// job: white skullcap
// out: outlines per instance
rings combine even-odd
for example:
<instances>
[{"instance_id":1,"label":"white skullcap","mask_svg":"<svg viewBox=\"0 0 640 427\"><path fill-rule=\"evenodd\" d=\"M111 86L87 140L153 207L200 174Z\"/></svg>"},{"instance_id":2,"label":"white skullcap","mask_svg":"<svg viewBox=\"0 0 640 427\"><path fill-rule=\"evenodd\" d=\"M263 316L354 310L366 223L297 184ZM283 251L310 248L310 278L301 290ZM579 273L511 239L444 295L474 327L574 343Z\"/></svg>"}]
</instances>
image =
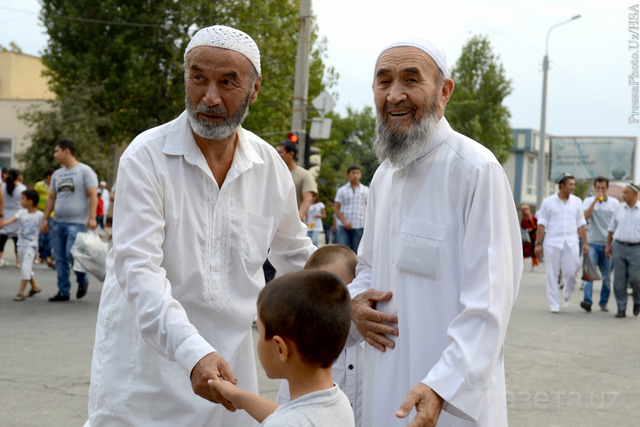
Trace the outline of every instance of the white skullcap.
<instances>
[{"instance_id":1,"label":"white skullcap","mask_svg":"<svg viewBox=\"0 0 640 427\"><path fill-rule=\"evenodd\" d=\"M185 51L184 57L186 62L186 57L189 51L194 48L200 46L205 46L216 47L235 51L242 54L252 63L258 74L261 74L260 59L260 51L254 40L247 34L239 30L229 27L220 25L216 25L200 29L192 38Z\"/></svg>"},{"instance_id":2,"label":"white skullcap","mask_svg":"<svg viewBox=\"0 0 640 427\"><path fill-rule=\"evenodd\" d=\"M102 181L98 184L103 185L107 186L105 185L107 185L106 181Z\"/></svg>"},{"instance_id":3,"label":"white skullcap","mask_svg":"<svg viewBox=\"0 0 640 427\"><path fill-rule=\"evenodd\" d=\"M382 49L378 56L378 60L381 54L389 49L396 47L401 47L405 46L418 48L428 54L434 61L446 79L449 78L449 71L446 62L446 56L443 50L429 40L423 37L418 37L416 36L402 39L391 44Z\"/></svg>"}]
</instances>

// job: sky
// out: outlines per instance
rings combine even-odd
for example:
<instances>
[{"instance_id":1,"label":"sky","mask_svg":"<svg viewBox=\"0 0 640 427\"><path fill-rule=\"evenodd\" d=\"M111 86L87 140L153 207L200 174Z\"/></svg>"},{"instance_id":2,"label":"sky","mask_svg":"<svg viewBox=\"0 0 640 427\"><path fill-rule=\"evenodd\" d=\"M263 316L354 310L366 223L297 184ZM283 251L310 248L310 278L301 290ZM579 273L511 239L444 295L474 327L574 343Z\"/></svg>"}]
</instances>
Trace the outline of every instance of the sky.
<instances>
[{"instance_id":1,"label":"sky","mask_svg":"<svg viewBox=\"0 0 640 427\"><path fill-rule=\"evenodd\" d=\"M362 0L312 0L312 6L319 32L327 41L326 64L334 67L340 77L337 85L330 90L337 94L335 110L343 115L348 107L358 110L373 105L371 86L374 65L380 49L401 36L418 35L429 37L443 48L450 68L455 64L465 43L471 36L479 34L487 36L513 84L513 93L504 100L511 113L511 127L539 129L541 124L542 68L547 32L553 26L580 13L580 18L555 28L550 32L548 50L550 64L547 94L546 133L556 136L640 136L640 123L628 123L633 111L632 99L634 86L629 85L628 78L638 64L638 49L630 49L634 34L629 27L639 25L630 21L634 0L455 0L439 1L409 0L400 1ZM38 20L39 4L37 0L0 0L0 44L5 45L14 40L26 54L39 55L46 44L46 35ZM640 168L636 167L636 177L640 172Z\"/></svg>"}]
</instances>

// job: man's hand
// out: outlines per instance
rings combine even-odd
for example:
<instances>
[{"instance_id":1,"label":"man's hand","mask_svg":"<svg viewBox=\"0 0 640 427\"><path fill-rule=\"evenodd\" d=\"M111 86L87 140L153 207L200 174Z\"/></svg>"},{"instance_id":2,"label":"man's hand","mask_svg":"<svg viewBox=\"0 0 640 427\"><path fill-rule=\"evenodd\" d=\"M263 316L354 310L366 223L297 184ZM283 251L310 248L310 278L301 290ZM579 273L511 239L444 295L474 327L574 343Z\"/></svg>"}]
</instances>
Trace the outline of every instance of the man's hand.
<instances>
[{"instance_id":1,"label":"man's hand","mask_svg":"<svg viewBox=\"0 0 640 427\"><path fill-rule=\"evenodd\" d=\"M422 382L409 391L407 397L401 404L396 413L397 418L405 418L410 414L414 406L417 412L415 419L410 423L408 427L431 427L435 426L439 417L444 401L444 399L437 394L429 387Z\"/></svg>"},{"instance_id":2,"label":"man's hand","mask_svg":"<svg viewBox=\"0 0 640 427\"><path fill-rule=\"evenodd\" d=\"M539 245L537 243L534 249L534 253L537 258L540 258L542 254L542 245Z\"/></svg>"},{"instance_id":3,"label":"man's hand","mask_svg":"<svg viewBox=\"0 0 640 427\"><path fill-rule=\"evenodd\" d=\"M208 384L208 379L217 379L221 378L234 384L238 382L233 374L227 361L217 352L212 352L200 359L191 372L191 380L194 393L202 397L215 403L220 403L227 409L231 411L236 411L232 403L216 390L212 390Z\"/></svg>"},{"instance_id":4,"label":"man's hand","mask_svg":"<svg viewBox=\"0 0 640 427\"><path fill-rule=\"evenodd\" d=\"M41 232L46 233L50 232L49 231L49 228L47 219L45 218L41 224L40 227Z\"/></svg>"},{"instance_id":5,"label":"man's hand","mask_svg":"<svg viewBox=\"0 0 640 427\"><path fill-rule=\"evenodd\" d=\"M349 222L343 222L343 227L347 230L353 230L352 224Z\"/></svg>"},{"instance_id":6,"label":"man's hand","mask_svg":"<svg viewBox=\"0 0 640 427\"><path fill-rule=\"evenodd\" d=\"M583 243L583 255L588 255L589 253L589 247L588 243L584 242L586 243Z\"/></svg>"},{"instance_id":7,"label":"man's hand","mask_svg":"<svg viewBox=\"0 0 640 427\"><path fill-rule=\"evenodd\" d=\"M612 249L610 245L608 244L606 244L605 249L605 256L609 259L611 258L612 254Z\"/></svg>"},{"instance_id":8,"label":"man's hand","mask_svg":"<svg viewBox=\"0 0 640 427\"><path fill-rule=\"evenodd\" d=\"M88 220L87 227L90 230L95 230L97 227L97 222L95 218L91 218Z\"/></svg>"},{"instance_id":9,"label":"man's hand","mask_svg":"<svg viewBox=\"0 0 640 427\"><path fill-rule=\"evenodd\" d=\"M384 353L387 347L394 348L395 343L383 334L398 336L398 328L382 323L382 322L393 323L398 323L397 316L378 311L373 308L374 304L378 301L389 301L392 296L391 292L382 292L374 289L370 289L355 297L352 301L352 318L355 323L358 330L365 340L371 345Z\"/></svg>"}]
</instances>

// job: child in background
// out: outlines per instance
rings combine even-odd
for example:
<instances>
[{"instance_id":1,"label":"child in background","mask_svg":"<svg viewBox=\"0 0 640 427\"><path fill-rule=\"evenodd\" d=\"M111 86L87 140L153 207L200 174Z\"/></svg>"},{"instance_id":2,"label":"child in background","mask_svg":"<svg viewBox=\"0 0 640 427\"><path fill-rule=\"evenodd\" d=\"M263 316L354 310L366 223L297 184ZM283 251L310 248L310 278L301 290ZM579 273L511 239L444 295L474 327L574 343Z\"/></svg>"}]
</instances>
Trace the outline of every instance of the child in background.
<instances>
[{"instance_id":1,"label":"child in background","mask_svg":"<svg viewBox=\"0 0 640 427\"><path fill-rule=\"evenodd\" d=\"M344 348L332 368L332 376L333 380L347 396L354 412L355 422L356 427L361 427L362 409L362 398L361 394L362 382L361 366L364 354L364 341L357 344ZM318 270L327 271L335 274L347 285L351 283L355 277L356 267L358 260L357 255L348 247L338 244L322 246L310 256L305 265L305 270ZM288 385L286 380L282 380L276 401L279 405L289 401Z\"/></svg>"},{"instance_id":2,"label":"child in background","mask_svg":"<svg viewBox=\"0 0 640 427\"><path fill-rule=\"evenodd\" d=\"M308 236L316 247L319 246L319 236L323 229L323 225L322 221L326 216L324 203L318 201L318 196L316 193L314 196L313 203L308 210L306 221L308 229L307 230Z\"/></svg>"},{"instance_id":3,"label":"child in background","mask_svg":"<svg viewBox=\"0 0 640 427\"><path fill-rule=\"evenodd\" d=\"M331 366L343 348L349 333L351 318L351 301L347 288L335 274L321 271L304 271L284 275L269 282L261 292L257 302L258 312L257 323L259 335L257 346L258 356L268 378L285 378L289 382L291 401L281 406L250 392L243 390L223 379L209 379L209 387L218 392L237 409L243 409L266 427L303 425L308 426L345 427L354 426L353 414L346 396L331 379Z\"/></svg>"},{"instance_id":4,"label":"child in background","mask_svg":"<svg viewBox=\"0 0 640 427\"><path fill-rule=\"evenodd\" d=\"M39 240L40 224L43 218L43 213L37 209L39 198L39 193L35 190L24 190L21 196L21 205L24 209L19 210L14 217L4 221L4 226L17 222L19 223L18 240L17 246L19 259L21 260L21 285L18 294L14 297L14 301L24 301L25 297L24 293L28 281L31 285L31 289L28 294L30 298L42 290L35 280L32 271L32 266L35 258Z\"/></svg>"}]
</instances>

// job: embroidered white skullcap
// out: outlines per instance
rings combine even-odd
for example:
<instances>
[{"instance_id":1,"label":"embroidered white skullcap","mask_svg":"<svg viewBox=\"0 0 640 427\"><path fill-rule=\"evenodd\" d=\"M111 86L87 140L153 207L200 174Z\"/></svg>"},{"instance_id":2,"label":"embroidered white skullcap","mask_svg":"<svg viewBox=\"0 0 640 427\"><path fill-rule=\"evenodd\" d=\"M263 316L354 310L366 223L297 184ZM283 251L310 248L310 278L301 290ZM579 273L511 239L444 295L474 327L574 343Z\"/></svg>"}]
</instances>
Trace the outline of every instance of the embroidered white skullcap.
<instances>
[{"instance_id":1,"label":"embroidered white skullcap","mask_svg":"<svg viewBox=\"0 0 640 427\"><path fill-rule=\"evenodd\" d=\"M428 54L434 61L446 79L449 78L449 71L446 62L446 56L443 50L431 41L423 37L415 36L401 39L387 46L381 50L378 56L378 60L382 53L389 49L396 47L403 47L405 46L418 48Z\"/></svg>"},{"instance_id":2,"label":"embroidered white skullcap","mask_svg":"<svg viewBox=\"0 0 640 427\"><path fill-rule=\"evenodd\" d=\"M628 186L629 188L636 192L640 192L640 186L637 185L632 182L628 184Z\"/></svg>"},{"instance_id":3,"label":"embroidered white skullcap","mask_svg":"<svg viewBox=\"0 0 640 427\"><path fill-rule=\"evenodd\" d=\"M258 47L254 40L247 34L239 30L226 26L216 25L200 29L191 39L185 51L184 57L186 62L186 57L189 51L194 48L200 46L205 46L216 47L235 51L242 54L252 63L258 74L261 74L260 59L260 52Z\"/></svg>"}]
</instances>

